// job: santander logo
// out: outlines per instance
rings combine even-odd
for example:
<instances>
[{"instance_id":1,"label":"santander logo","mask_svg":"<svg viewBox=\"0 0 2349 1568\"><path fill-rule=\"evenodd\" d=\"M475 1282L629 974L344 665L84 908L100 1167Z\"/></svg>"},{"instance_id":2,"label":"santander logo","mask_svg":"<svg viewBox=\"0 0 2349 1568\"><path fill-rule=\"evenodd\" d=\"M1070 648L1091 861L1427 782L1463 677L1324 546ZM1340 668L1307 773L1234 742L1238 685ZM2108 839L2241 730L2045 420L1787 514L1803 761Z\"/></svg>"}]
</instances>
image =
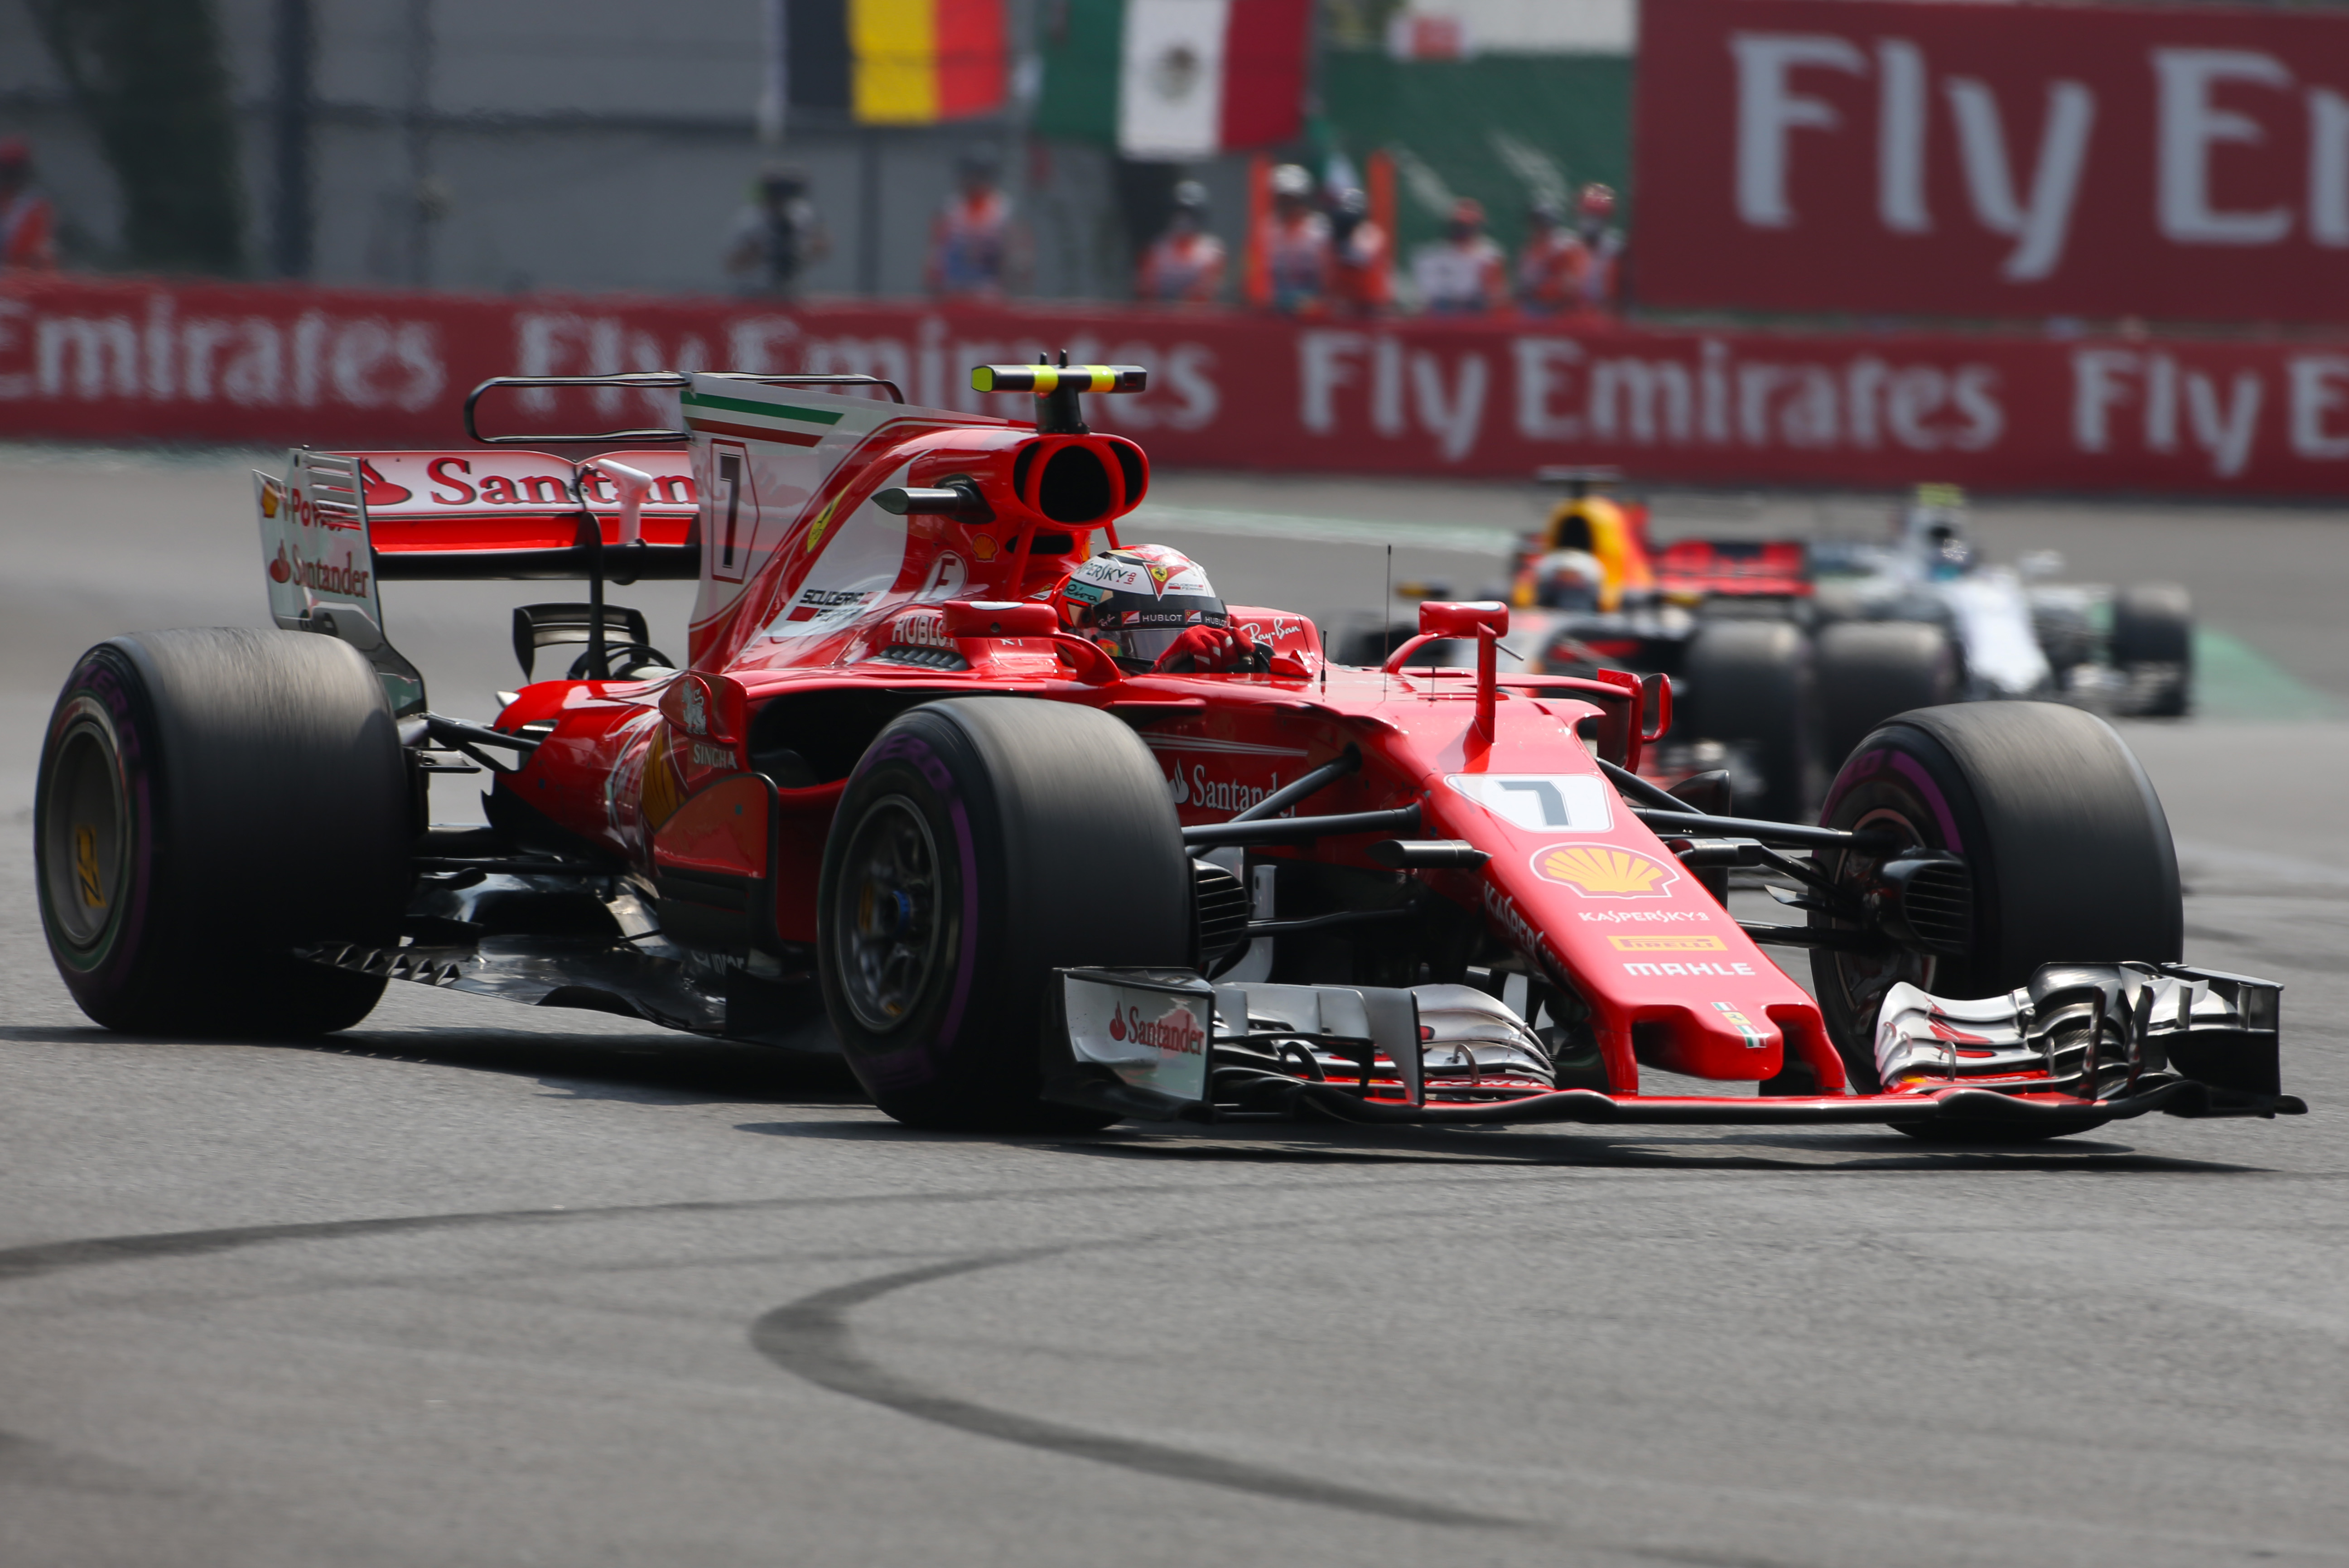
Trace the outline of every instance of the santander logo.
<instances>
[{"instance_id":1,"label":"santander logo","mask_svg":"<svg viewBox=\"0 0 2349 1568\"><path fill-rule=\"evenodd\" d=\"M1155 1050L1163 1055L1197 1055L1203 1053L1206 1036L1192 1008L1179 1003L1155 1020L1144 1020L1139 1008L1128 1006L1121 1016L1113 1013L1111 1027L1112 1039L1123 1040L1130 1036L1137 1045Z\"/></svg>"},{"instance_id":2,"label":"santander logo","mask_svg":"<svg viewBox=\"0 0 2349 1568\"><path fill-rule=\"evenodd\" d=\"M370 462L361 459L359 466L365 504L371 509L400 505L412 498L413 492L387 479Z\"/></svg>"}]
</instances>

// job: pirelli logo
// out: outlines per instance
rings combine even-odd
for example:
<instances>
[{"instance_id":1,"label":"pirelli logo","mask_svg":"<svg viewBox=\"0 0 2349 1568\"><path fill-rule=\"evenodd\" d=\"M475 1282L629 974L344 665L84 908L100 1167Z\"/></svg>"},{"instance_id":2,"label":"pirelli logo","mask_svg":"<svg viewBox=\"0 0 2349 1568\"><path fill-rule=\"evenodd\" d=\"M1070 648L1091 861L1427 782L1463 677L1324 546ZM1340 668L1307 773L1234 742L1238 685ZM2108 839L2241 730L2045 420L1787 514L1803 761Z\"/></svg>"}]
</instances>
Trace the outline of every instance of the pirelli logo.
<instances>
[{"instance_id":1,"label":"pirelli logo","mask_svg":"<svg viewBox=\"0 0 2349 1568\"><path fill-rule=\"evenodd\" d=\"M1611 946L1618 950L1645 952L1726 951L1726 944L1720 937L1700 934L1619 934L1609 937Z\"/></svg>"}]
</instances>

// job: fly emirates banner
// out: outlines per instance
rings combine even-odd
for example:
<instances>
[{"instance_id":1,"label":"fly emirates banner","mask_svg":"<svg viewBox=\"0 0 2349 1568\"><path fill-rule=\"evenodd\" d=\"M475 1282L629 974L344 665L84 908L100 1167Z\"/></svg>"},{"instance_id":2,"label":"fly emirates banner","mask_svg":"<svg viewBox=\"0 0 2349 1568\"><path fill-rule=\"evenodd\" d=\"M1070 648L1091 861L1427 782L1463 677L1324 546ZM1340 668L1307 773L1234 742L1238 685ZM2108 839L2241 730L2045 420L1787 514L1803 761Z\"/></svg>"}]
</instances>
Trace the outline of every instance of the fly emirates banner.
<instances>
[{"instance_id":1,"label":"fly emirates banner","mask_svg":"<svg viewBox=\"0 0 2349 1568\"><path fill-rule=\"evenodd\" d=\"M1055 354L1146 367L1147 393L1088 398L1088 420L1139 440L1158 462L1186 467L1525 479L1545 464L1609 463L1643 481L1891 485L1943 480L1986 489L2340 495L2349 485L2349 335L2284 339L2054 339L2033 334L1848 333L1638 327L1593 319L1410 322L1271 320L1235 313L927 306L919 302L792 306L738 300L465 296L71 277L0 281L0 438L195 441L354 449L467 447L460 413L467 391L490 376L589 374L654 369L868 374L892 379L914 403L1028 419L1030 400L973 392L970 367ZM481 405L484 431L597 431L678 424L675 394L609 388L506 393Z\"/></svg>"},{"instance_id":2,"label":"fly emirates banner","mask_svg":"<svg viewBox=\"0 0 2349 1568\"><path fill-rule=\"evenodd\" d=\"M1637 70L1635 244L1640 296L1649 306L2009 318L2041 316L2302 323L2349 320L2349 14L2313 11L1913 3L1907 0L1645 0Z\"/></svg>"}]
</instances>

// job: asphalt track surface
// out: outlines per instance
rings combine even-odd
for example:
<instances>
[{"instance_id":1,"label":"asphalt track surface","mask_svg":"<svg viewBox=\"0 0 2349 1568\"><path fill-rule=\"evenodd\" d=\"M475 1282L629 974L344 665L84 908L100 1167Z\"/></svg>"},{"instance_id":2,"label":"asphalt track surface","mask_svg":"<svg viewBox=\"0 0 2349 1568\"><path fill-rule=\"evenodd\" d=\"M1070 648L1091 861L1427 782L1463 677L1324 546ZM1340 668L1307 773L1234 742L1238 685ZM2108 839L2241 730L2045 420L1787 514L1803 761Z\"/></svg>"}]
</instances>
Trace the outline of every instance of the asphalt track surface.
<instances>
[{"instance_id":1,"label":"asphalt track surface","mask_svg":"<svg viewBox=\"0 0 2349 1568\"><path fill-rule=\"evenodd\" d=\"M30 892L30 784L40 721L72 657L101 634L151 626L257 621L262 589L238 462L0 452L0 1563L28 1565L1177 1563L2194 1564L2348 1559L2349 1072L2342 1058L2349 911L2348 727L2325 718L2127 727L2168 800L2188 871L2189 957L2286 981L2287 1079L2313 1114L2278 1123L2140 1122L2039 1147L1937 1151L1890 1134L1578 1129L1423 1135L1292 1129L1009 1140L903 1132L822 1071L590 1014L542 1012L399 986L361 1030L307 1046L113 1037L80 1019L47 965ZM2085 569L2187 577L2210 615L2313 714L2349 693L2337 607L2349 572L2349 520L2320 513L2021 506L1984 514L1998 549L2054 541ZM1527 515L1520 493L1201 479L1164 483L1226 596L1314 609L1384 571L1383 552L1216 522L1217 512L1509 529ZM505 588L400 586L388 614L445 711L475 715L505 682ZM1866 514L1876 503L1688 497L1688 514ZM1407 542L1398 569L1475 577L1479 558ZM658 628L682 606L636 590Z\"/></svg>"}]
</instances>

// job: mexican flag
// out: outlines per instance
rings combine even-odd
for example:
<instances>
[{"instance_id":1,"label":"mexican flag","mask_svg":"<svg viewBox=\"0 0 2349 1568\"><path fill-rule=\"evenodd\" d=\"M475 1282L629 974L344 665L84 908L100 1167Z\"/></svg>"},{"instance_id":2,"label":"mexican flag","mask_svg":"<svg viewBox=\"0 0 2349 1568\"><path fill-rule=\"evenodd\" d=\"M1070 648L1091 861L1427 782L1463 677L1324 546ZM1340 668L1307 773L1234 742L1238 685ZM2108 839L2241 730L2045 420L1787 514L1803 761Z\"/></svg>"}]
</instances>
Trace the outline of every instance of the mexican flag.
<instances>
[{"instance_id":1,"label":"mexican flag","mask_svg":"<svg viewBox=\"0 0 2349 1568\"><path fill-rule=\"evenodd\" d=\"M1111 143L1130 158L1173 161L1276 145L1295 139L1301 126L1312 0L1066 0L1046 9L1040 30L1045 75L1033 128L1041 134Z\"/></svg>"}]
</instances>

